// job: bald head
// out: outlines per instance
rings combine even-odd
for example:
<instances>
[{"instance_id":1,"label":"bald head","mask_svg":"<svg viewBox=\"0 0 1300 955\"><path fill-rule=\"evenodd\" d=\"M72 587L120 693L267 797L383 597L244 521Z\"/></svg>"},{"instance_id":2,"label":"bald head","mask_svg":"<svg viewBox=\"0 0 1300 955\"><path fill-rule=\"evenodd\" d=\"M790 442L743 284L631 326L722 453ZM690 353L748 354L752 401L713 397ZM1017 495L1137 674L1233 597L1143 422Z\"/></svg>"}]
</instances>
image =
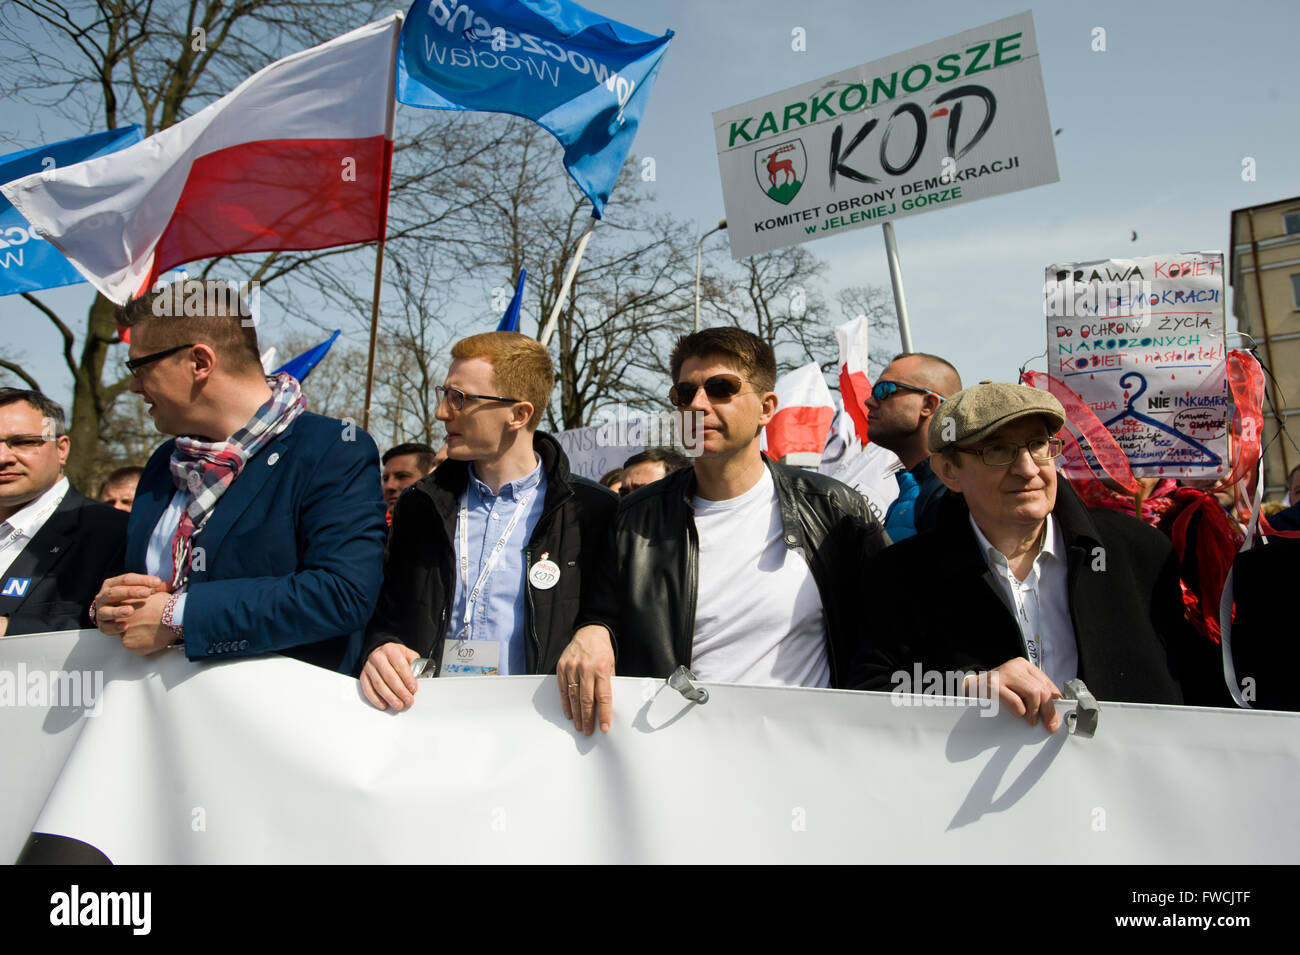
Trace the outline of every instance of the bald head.
<instances>
[{"instance_id":1,"label":"bald head","mask_svg":"<svg viewBox=\"0 0 1300 955\"><path fill-rule=\"evenodd\" d=\"M866 401L869 441L895 452L909 469L929 455L927 440L929 424L944 400L961 390L961 381L956 369L944 359L925 353L905 353L895 357L877 378L877 384L892 382L900 386L881 401L869 396Z\"/></svg>"},{"instance_id":2,"label":"bald head","mask_svg":"<svg viewBox=\"0 0 1300 955\"><path fill-rule=\"evenodd\" d=\"M893 358L881 376L881 380L897 380L933 391L946 398L962 390L960 377L954 366L944 359L928 353L903 353Z\"/></svg>"}]
</instances>

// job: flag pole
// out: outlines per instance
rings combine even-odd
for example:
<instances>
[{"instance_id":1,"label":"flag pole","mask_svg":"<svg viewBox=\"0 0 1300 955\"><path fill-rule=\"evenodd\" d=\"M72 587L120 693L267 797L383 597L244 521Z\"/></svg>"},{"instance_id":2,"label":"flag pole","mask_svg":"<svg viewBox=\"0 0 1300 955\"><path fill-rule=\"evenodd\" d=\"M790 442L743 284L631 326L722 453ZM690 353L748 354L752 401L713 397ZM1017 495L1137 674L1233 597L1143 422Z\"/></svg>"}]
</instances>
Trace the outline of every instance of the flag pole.
<instances>
[{"instance_id":1,"label":"flag pole","mask_svg":"<svg viewBox=\"0 0 1300 955\"><path fill-rule=\"evenodd\" d=\"M558 320L559 315L567 300L571 285L597 220L594 215L588 220L587 225L579 240L575 253L565 277L556 302L539 339L544 348L548 346Z\"/></svg>"},{"instance_id":2,"label":"flag pole","mask_svg":"<svg viewBox=\"0 0 1300 955\"><path fill-rule=\"evenodd\" d=\"M882 225L892 288L894 297L902 350L906 353L913 352L908 314L901 273L901 269L892 222L887 220Z\"/></svg>"},{"instance_id":3,"label":"flag pole","mask_svg":"<svg viewBox=\"0 0 1300 955\"><path fill-rule=\"evenodd\" d=\"M395 135L395 100L395 68L388 71L388 109L386 119L386 138L390 144L386 162L383 207L380 211L381 226L377 244L372 300L372 308L362 428L368 432L370 426L380 298L381 294L383 256L386 236L387 210L392 170L392 145ZM398 13L392 44L392 62L396 63L401 30L404 18Z\"/></svg>"},{"instance_id":4,"label":"flag pole","mask_svg":"<svg viewBox=\"0 0 1300 955\"><path fill-rule=\"evenodd\" d=\"M372 402L375 358L377 346L378 317L382 280L382 265L385 242L382 236L377 243L377 249L372 300L372 310L370 330L365 397L362 426L363 430L369 431Z\"/></svg>"}]
</instances>

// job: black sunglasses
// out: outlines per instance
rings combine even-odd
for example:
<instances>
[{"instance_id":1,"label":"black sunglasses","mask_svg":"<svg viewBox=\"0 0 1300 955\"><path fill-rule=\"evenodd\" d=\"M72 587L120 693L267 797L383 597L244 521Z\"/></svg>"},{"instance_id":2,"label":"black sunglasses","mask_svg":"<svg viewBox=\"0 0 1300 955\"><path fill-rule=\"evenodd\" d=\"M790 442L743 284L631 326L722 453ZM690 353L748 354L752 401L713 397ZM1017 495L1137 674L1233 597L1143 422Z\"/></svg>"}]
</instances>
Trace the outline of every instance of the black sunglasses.
<instances>
[{"instance_id":1,"label":"black sunglasses","mask_svg":"<svg viewBox=\"0 0 1300 955\"><path fill-rule=\"evenodd\" d=\"M742 379L734 376L718 375L709 378L701 385L686 381L678 382L670 389L668 397L670 403L679 408L687 407L691 405L698 391L702 387L707 397L716 401L726 401L740 393L743 383Z\"/></svg>"},{"instance_id":2,"label":"black sunglasses","mask_svg":"<svg viewBox=\"0 0 1300 955\"><path fill-rule=\"evenodd\" d=\"M514 398L466 393L453 387L435 386L435 393L440 404L444 399L453 411L463 411L464 402L466 398L514 403L520 400Z\"/></svg>"},{"instance_id":3,"label":"black sunglasses","mask_svg":"<svg viewBox=\"0 0 1300 955\"><path fill-rule=\"evenodd\" d=\"M140 368L188 348L192 348L194 343L187 343L168 349L137 358L124 360L123 363L128 373L134 376Z\"/></svg>"}]
</instances>

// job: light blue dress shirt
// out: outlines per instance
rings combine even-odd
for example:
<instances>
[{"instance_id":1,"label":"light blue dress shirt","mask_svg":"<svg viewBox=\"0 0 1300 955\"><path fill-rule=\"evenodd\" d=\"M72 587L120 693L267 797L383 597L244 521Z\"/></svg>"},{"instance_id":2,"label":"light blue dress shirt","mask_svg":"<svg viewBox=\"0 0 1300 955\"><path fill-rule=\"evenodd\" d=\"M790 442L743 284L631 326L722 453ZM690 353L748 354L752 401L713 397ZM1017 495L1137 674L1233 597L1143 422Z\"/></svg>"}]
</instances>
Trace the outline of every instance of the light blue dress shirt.
<instances>
[{"instance_id":1,"label":"light blue dress shirt","mask_svg":"<svg viewBox=\"0 0 1300 955\"><path fill-rule=\"evenodd\" d=\"M493 495L489 487L477 478L472 465L469 469L467 534L469 583L467 588L460 568L461 540L458 503L458 524L455 537L456 587L447 639L461 637L467 600L487 559L529 490L535 488L524 513L516 524L474 608L468 638L475 640L497 640L501 645L498 661L498 674L527 674L526 653L527 631L525 613L527 579L526 548L542 514L546 483L540 460L530 474L502 486L499 494Z\"/></svg>"}]
</instances>

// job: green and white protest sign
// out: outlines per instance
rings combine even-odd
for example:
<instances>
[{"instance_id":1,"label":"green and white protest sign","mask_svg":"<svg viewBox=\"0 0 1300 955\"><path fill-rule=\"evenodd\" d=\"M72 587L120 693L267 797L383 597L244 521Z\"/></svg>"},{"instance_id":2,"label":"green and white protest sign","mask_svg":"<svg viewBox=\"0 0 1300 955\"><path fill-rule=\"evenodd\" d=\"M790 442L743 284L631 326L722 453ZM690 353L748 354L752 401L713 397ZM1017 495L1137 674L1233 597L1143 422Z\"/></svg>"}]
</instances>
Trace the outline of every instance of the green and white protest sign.
<instances>
[{"instance_id":1,"label":"green and white protest sign","mask_svg":"<svg viewBox=\"0 0 1300 955\"><path fill-rule=\"evenodd\" d=\"M1031 14L1027 12L715 113L714 124L732 255L737 259L869 225L1052 182L1059 178Z\"/></svg>"}]
</instances>

